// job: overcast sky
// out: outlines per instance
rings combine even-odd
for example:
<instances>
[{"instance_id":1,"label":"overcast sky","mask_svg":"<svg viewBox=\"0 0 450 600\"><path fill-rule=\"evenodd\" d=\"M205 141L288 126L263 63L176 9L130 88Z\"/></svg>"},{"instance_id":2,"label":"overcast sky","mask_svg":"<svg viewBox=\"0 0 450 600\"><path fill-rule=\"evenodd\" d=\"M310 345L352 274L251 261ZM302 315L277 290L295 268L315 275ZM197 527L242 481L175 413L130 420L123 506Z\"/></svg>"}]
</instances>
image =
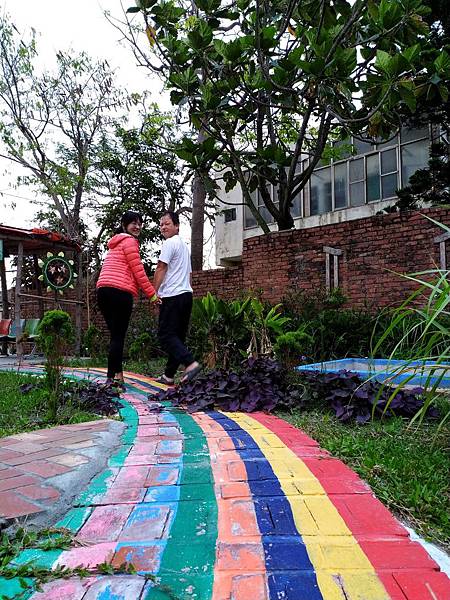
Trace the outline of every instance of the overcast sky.
<instances>
[{"instance_id":1,"label":"overcast sky","mask_svg":"<svg viewBox=\"0 0 450 600\"><path fill-rule=\"evenodd\" d=\"M37 45L39 53L39 63L50 68L54 65L54 56L57 51L72 48L76 51L83 50L94 57L106 58L111 66L117 70L117 83L130 91L154 90L156 102L161 100L161 82L155 77L150 77L146 69L137 67L133 53L126 44L120 42L120 32L113 27L104 16L104 11L109 11L111 15L120 18L123 14L121 0L0 0L0 10L2 14L8 14L20 32L24 32L33 27L37 33ZM3 160L0 164L0 222L14 226L28 227L32 226L33 202L33 189L24 187L13 189L16 175L20 173L16 169L10 177L4 173L6 168L11 171L11 163ZM124 4L125 8L134 4L134 0L125 0ZM10 209L11 201L16 203L15 209ZM163 108L170 107L166 101Z\"/></svg>"}]
</instances>

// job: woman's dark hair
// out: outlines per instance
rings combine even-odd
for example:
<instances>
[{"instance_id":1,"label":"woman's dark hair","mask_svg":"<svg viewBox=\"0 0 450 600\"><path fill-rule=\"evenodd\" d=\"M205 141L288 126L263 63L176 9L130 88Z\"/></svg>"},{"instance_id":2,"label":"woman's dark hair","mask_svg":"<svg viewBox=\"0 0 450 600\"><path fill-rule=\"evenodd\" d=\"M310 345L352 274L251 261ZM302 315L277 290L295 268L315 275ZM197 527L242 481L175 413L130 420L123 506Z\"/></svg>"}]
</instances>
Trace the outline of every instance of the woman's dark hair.
<instances>
[{"instance_id":1,"label":"woman's dark hair","mask_svg":"<svg viewBox=\"0 0 450 600\"><path fill-rule=\"evenodd\" d=\"M165 216L169 216L171 218L172 222L175 226L179 226L180 222L179 221L179 216L177 212L171 211L166 211L162 214L161 218Z\"/></svg>"},{"instance_id":2,"label":"woman's dark hair","mask_svg":"<svg viewBox=\"0 0 450 600\"><path fill-rule=\"evenodd\" d=\"M138 221L142 226L143 220L142 215L139 213L134 211L128 210L122 215L120 223L120 227L117 228L115 232L116 234L123 233L126 229L128 225L134 221Z\"/></svg>"}]
</instances>

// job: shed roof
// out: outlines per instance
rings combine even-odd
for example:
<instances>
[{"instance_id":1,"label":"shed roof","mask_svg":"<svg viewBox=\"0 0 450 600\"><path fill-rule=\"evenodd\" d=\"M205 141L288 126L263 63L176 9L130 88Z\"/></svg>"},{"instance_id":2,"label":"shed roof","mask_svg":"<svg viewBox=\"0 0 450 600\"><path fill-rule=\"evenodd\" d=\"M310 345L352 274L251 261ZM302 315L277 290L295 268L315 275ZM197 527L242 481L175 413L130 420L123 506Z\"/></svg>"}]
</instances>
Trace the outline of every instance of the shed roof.
<instances>
[{"instance_id":1,"label":"shed roof","mask_svg":"<svg viewBox=\"0 0 450 600\"><path fill-rule=\"evenodd\" d=\"M17 255L19 243L23 243L24 255L39 254L48 251L71 251L80 252L81 248L77 241L66 237L59 233L50 231L43 229L34 228L30 230L12 227L0 224L0 240L3 240L3 250L4 256Z\"/></svg>"}]
</instances>

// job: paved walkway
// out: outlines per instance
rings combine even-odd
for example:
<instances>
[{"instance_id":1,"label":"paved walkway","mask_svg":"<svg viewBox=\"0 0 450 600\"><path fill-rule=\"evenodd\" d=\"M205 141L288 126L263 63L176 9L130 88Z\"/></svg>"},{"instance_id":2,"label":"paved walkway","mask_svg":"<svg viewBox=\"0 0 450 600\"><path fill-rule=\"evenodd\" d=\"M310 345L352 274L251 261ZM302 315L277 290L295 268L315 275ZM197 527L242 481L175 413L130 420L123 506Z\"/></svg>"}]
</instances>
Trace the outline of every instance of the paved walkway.
<instances>
[{"instance_id":1,"label":"paved walkway","mask_svg":"<svg viewBox=\"0 0 450 600\"><path fill-rule=\"evenodd\" d=\"M72 510L55 525L70 528L80 545L66 551L25 551L14 561L19 565L31 560L48 567L86 565L93 575L83 579L58 580L44 586L44 591L28 595L34 600L159 600L281 600L450 600L450 581L419 543L411 541L405 530L353 471L318 447L316 442L279 418L262 414L200 413L191 415L147 399L147 394L159 391L152 379L129 374L122 413L127 425L120 450L110 457L107 469L98 475L78 497ZM134 565L138 575L97 575L96 566L105 562L117 567L128 562ZM19 590L17 581L0 581L0 591L10 598ZM145 580L144 574L156 575L156 581Z\"/></svg>"}]
</instances>

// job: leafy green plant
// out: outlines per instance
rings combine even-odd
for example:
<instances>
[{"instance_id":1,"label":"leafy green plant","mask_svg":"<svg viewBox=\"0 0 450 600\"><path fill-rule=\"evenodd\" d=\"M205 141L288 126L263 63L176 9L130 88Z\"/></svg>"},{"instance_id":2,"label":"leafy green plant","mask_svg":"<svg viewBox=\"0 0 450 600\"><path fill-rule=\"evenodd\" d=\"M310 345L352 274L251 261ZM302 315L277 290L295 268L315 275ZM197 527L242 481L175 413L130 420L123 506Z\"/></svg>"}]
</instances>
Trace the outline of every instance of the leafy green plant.
<instances>
[{"instance_id":1,"label":"leafy green plant","mask_svg":"<svg viewBox=\"0 0 450 600\"><path fill-rule=\"evenodd\" d=\"M204 298L194 299L191 324L190 343L195 354L202 357L203 364L209 368L221 367L226 369L239 363L242 357L242 353L248 344L250 335L245 322L245 316L249 309L250 297L229 302L216 298L209 292Z\"/></svg>"},{"instance_id":2,"label":"leafy green plant","mask_svg":"<svg viewBox=\"0 0 450 600\"><path fill-rule=\"evenodd\" d=\"M266 306L259 300L252 298L250 302L250 309L245 315L244 321L250 332L250 343L247 349L247 355L256 358L262 356L269 356L273 353L272 338L276 335L280 335L285 332L286 325L290 322L290 318L283 315L281 309L281 303L272 307L267 310Z\"/></svg>"},{"instance_id":3,"label":"leafy green plant","mask_svg":"<svg viewBox=\"0 0 450 600\"><path fill-rule=\"evenodd\" d=\"M38 331L39 335L39 346L43 351L46 359L45 368L45 380L47 391L49 415L52 420L56 420L59 394L62 380L62 371L64 364L64 355L74 338L74 331L70 316L65 312L61 310L52 310L46 312L40 322Z\"/></svg>"},{"instance_id":4,"label":"leafy green plant","mask_svg":"<svg viewBox=\"0 0 450 600\"><path fill-rule=\"evenodd\" d=\"M106 337L103 333L97 326L92 324L87 329L84 333L83 340L83 347L87 353L87 356L94 358L104 357L107 352L107 344Z\"/></svg>"},{"instance_id":5,"label":"leafy green plant","mask_svg":"<svg viewBox=\"0 0 450 600\"><path fill-rule=\"evenodd\" d=\"M391 371L393 376L408 375L398 387L404 387L418 372L427 374L425 384L425 403L412 420L422 421L429 407L436 402L437 392L443 379L450 373L450 283L448 270L432 269L408 275L399 274L417 285L416 290L397 308L392 310L390 322L382 334L374 339L373 356L393 333L400 330L404 333L398 338L389 358L397 358L406 346L409 358L401 366L392 366ZM430 218L426 218L449 233L450 228ZM446 413L445 419L450 418L450 413Z\"/></svg>"},{"instance_id":6,"label":"leafy green plant","mask_svg":"<svg viewBox=\"0 0 450 600\"><path fill-rule=\"evenodd\" d=\"M301 329L294 331L289 331L277 337L273 349L275 355L284 367L288 368L292 368L304 361L306 352L313 342L312 337L303 330L305 329Z\"/></svg>"},{"instance_id":7,"label":"leafy green plant","mask_svg":"<svg viewBox=\"0 0 450 600\"><path fill-rule=\"evenodd\" d=\"M128 353L131 360L138 361L147 361L149 360L161 352L159 348L158 341L155 335L149 332L144 332L137 336L137 338L129 345Z\"/></svg>"}]
</instances>

